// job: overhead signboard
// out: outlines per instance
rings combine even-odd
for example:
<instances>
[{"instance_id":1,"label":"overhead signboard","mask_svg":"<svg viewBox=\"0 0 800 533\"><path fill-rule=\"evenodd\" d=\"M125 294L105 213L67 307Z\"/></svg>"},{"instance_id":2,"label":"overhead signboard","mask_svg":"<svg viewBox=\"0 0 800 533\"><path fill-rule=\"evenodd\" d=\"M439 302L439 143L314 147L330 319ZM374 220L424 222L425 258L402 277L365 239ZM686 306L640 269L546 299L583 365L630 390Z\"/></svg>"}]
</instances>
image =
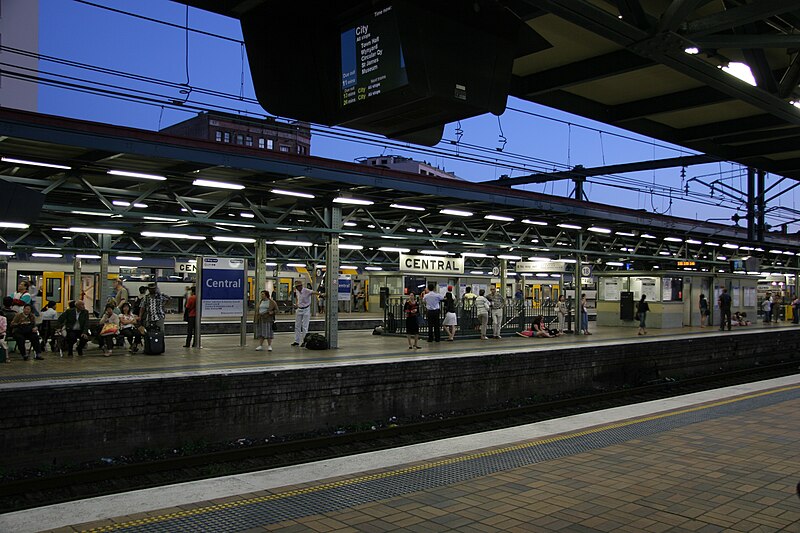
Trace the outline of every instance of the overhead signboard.
<instances>
[{"instance_id":1,"label":"overhead signboard","mask_svg":"<svg viewBox=\"0 0 800 533\"><path fill-rule=\"evenodd\" d=\"M464 263L463 258L449 257L444 257L425 255L415 255L400 253L400 261L399 270L402 272L408 272L430 274L464 274Z\"/></svg>"},{"instance_id":2,"label":"overhead signboard","mask_svg":"<svg viewBox=\"0 0 800 533\"><path fill-rule=\"evenodd\" d=\"M175 261L175 265L174 270L176 274L193 274L197 272L196 266L196 262L183 262Z\"/></svg>"},{"instance_id":3,"label":"overhead signboard","mask_svg":"<svg viewBox=\"0 0 800 533\"><path fill-rule=\"evenodd\" d=\"M352 280L350 275L340 275L338 279L338 301L350 301L352 294Z\"/></svg>"},{"instance_id":4,"label":"overhead signboard","mask_svg":"<svg viewBox=\"0 0 800 533\"><path fill-rule=\"evenodd\" d=\"M565 271L565 263L560 261L518 261L515 265L515 269L517 273L529 272L542 273L561 273Z\"/></svg>"},{"instance_id":5,"label":"overhead signboard","mask_svg":"<svg viewBox=\"0 0 800 533\"><path fill-rule=\"evenodd\" d=\"M204 257L202 260L201 311L203 318L226 317L242 317L244 312L244 291L246 275L246 263L245 259L228 258Z\"/></svg>"}]
</instances>

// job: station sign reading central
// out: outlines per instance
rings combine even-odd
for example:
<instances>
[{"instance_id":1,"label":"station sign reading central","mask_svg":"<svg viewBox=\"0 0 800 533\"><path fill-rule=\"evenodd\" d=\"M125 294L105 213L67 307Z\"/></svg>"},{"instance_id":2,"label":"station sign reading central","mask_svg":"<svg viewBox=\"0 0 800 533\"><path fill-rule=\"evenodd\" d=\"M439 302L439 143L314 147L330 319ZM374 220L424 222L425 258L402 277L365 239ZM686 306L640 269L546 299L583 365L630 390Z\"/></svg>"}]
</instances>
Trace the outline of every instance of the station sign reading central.
<instances>
[{"instance_id":1,"label":"station sign reading central","mask_svg":"<svg viewBox=\"0 0 800 533\"><path fill-rule=\"evenodd\" d=\"M210 257L203 257L202 264L201 309L202 317L241 317L244 310L244 289L246 269L246 262L242 259L234 259Z\"/></svg>"},{"instance_id":2,"label":"station sign reading central","mask_svg":"<svg viewBox=\"0 0 800 533\"><path fill-rule=\"evenodd\" d=\"M427 255L413 255L400 253L400 263L399 268L401 272L407 272L433 274L464 274L464 263L463 258L431 256Z\"/></svg>"}]
</instances>

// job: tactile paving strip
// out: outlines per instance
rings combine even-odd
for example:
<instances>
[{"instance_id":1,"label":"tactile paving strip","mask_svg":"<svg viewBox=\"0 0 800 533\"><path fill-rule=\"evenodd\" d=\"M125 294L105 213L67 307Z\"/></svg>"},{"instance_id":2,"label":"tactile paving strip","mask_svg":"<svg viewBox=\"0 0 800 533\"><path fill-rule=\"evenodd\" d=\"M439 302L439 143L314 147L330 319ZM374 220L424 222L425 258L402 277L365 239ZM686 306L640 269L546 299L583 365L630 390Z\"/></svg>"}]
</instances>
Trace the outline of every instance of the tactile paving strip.
<instances>
[{"instance_id":1,"label":"tactile paving strip","mask_svg":"<svg viewBox=\"0 0 800 533\"><path fill-rule=\"evenodd\" d=\"M466 481L499 472L602 448L697 423L716 419L779 403L800 397L800 386L792 386L631 420L497 449L447 459L271 495L168 514L86 530L95 533L111 531L153 533L210 531L221 532L240 531L263 525L346 509L358 505Z\"/></svg>"}]
</instances>

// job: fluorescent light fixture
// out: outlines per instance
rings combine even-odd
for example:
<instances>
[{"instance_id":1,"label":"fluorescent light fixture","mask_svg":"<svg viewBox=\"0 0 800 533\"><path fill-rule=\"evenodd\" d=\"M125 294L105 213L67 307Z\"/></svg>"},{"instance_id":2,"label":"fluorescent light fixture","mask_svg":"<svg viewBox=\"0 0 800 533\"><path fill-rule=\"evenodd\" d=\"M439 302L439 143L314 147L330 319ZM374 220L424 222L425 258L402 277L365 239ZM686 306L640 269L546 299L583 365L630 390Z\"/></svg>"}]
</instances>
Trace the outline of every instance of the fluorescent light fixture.
<instances>
[{"instance_id":1,"label":"fluorescent light fixture","mask_svg":"<svg viewBox=\"0 0 800 533\"><path fill-rule=\"evenodd\" d=\"M531 257L527 257L528 261L539 262L546 261L550 261L551 259L547 257L537 256L529 256Z\"/></svg>"},{"instance_id":2,"label":"fluorescent light fixture","mask_svg":"<svg viewBox=\"0 0 800 533\"><path fill-rule=\"evenodd\" d=\"M21 229L27 229L29 228L29 224L24 223L8 222L0 222L0 227L4 228Z\"/></svg>"},{"instance_id":3,"label":"fluorescent light fixture","mask_svg":"<svg viewBox=\"0 0 800 533\"><path fill-rule=\"evenodd\" d=\"M15 255L15 252L11 251L0 251L0 256L11 256Z\"/></svg>"},{"instance_id":4,"label":"fluorescent light fixture","mask_svg":"<svg viewBox=\"0 0 800 533\"><path fill-rule=\"evenodd\" d=\"M374 203L373 201L369 200L360 199L344 197L338 197L333 199L333 203L345 204L354 205L373 205Z\"/></svg>"},{"instance_id":5,"label":"fluorescent light fixture","mask_svg":"<svg viewBox=\"0 0 800 533\"><path fill-rule=\"evenodd\" d=\"M581 230L583 228L581 227L582 226L565 223L561 223L556 225L559 227L565 229Z\"/></svg>"},{"instance_id":6,"label":"fluorescent light fixture","mask_svg":"<svg viewBox=\"0 0 800 533\"><path fill-rule=\"evenodd\" d=\"M255 225L251 224L236 223L220 222L216 222L215 224L216 226L227 227L251 228L255 228Z\"/></svg>"},{"instance_id":7,"label":"fluorescent light fixture","mask_svg":"<svg viewBox=\"0 0 800 533\"><path fill-rule=\"evenodd\" d=\"M396 240L407 240L407 238L402 236L390 235L381 235L381 238L385 239Z\"/></svg>"},{"instance_id":8,"label":"fluorescent light fixture","mask_svg":"<svg viewBox=\"0 0 800 533\"><path fill-rule=\"evenodd\" d=\"M275 262L264 262L265 266L277 266L277 263Z\"/></svg>"},{"instance_id":9,"label":"fluorescent light fixture","mask_svg":"<svg viewBox=\"0 0 800 533\"><path fill-rule=\"evenodd\" d=\"M641 235L642 238L649 239L653 239L657 238L655 236L648 233L645 233Z\"/></svg>"},{"instance_id":10,"label":"fluorescent light fixture","mask_svg":"<svg viewBox=\"0 0 800 533\"><path fill-rule=\"evenodd\" d=\"M163 176L159 175L144 173L126 171L116 170L108 170L107 174L124 177L138 178L143 179L161 181L165 181L167 178Z\"/></svg>"},{"instance_id":11,"label":"fluorescent light fixture","mask_svg":"<svg viewBox=\"0 0 800 533\"><path fill-rule=\"evenodd\" d=\"M731 249L738 249L739 247L738 245L730 243L725 243L721 246L724 248Z\"/></svg>"},{"instance_id":12,"label":"fluorescent light fixture","mask_svg":"<svg viewBox=\"0 0 800 533\"><path fill-rule=\"evenodd\" d=\"M271 192L274 194L289 196L312 199L315 198L315 195L307 193L292 191L281 189L271 189Z\"/></svg>"},{"instance_id":13,"label":"fluorescent light fixture","mask_svg":"<svg viewBox=\"0 0 800 533\"><path fill-rule=\"evenodd\" d=\"M101 255L91 254L78 254L74 256L76 257L74 258L81 259L101 259Z\"/></svg>"},{"instance_id":14,"label":"fluorescent light fixture","mask_svg":"<svg viewBox=\"0 0 800 533\"><path fill-rule=\"evenodd\" d=\"M662 240L669 242L683 242L683 240L679 238L675 237L666 237Z\"/></svg>"},{"instance_id":15,"label":"fluorescent light fixture","mask_svg":"<svg viewBox=\"0 0 800 533\"><path fill-rule=\"evenodd\" d=\"M181 220L177 218L160 217L156 216L144 216L143 219L146 220L150 221L167 222L178 222Z\"/></svg>"},{"instance_id":16,"label":"fluorescent light fixture","mask_svg":"<svg viewBox=\"0 0 800 533\"><path fill-rule=\"evenodd\" d=\"M739 62L730 62L728 65L720 66L721 70L732 76L737 78L752 86L756 86L756 82L751 70L747 64Z\"/></svg>"},{"instance_id":17,"label":"fluorescent light fixture","mask_svg":"<svg viewBox=\"0 0 800 533\"><path fill-rule=\"evenodd\" d=\"M564 259L559 259L560 262L568 264L573 264L577 262L577 260L576 259L566 258Z\"/></svg>"},{"instance_id":18,"label":"fluorescent light fixture","mask_svg":"<svg viewBox=\"0 0 800 533\"><path fill-rule=\"evenodd\" d=\"M352 232L344 232L340 235L346 236L359 237L363 237L363 235L362 233Z\"/></svg>"},{"instance_id":19,"label":"fluorescent light fixture","mask_svg":"<svg viewBox=\"0 0 800 533\"><path fill-rule=\"evenodd\" d=\"M540 226L547 226L548 224L547 222L528 219L523 219L522 222L526 224Z\"/></svg>"},{"instance_id":20,"label":"fluorescent light fixture","mask_svg":"<svg viewBox=\"0 0 800 533\"><path fill-rule=\"evenodd\" d=\"M208 212L205 210L203 210L191 208L191 212L192 212L198 214L205 214ZM190 212L190 211L185 208L181 208L181 211L184 212Z\"/></svg>"},{"instance_id":21,"label":"fluorescent light fixture","mask_svg":"<svg viewBox=\"0 0 800 533\"><path fill-rule=\"evenodd\" d=\"M389 207L397 209L409 210L416 211L425 211L425 208L418 206L409 205L403 204L390 204L390 206Z\"/></svg>"},{"instance_id":22,"label":"fluorescent light fixture","mask_svg":"<svg viewBox=\"0 0 800 533\"><path fill-rule=\"evenodd\" d=\"M705 245L712 247L716 247L720 246L719 243L714 242L710 241L706 242Z\"/></svg>"},{"instance_id":23,"label":"fluorescent light fixture","mask_svg":"<svg viewBox=\"0 0 800 533\"><path fill-rule=\"evenodd\" d=\"M507 255L503 254L496 257L499 259L509 260L516 261L520 260L523 258L521 256L513 255Z\"/></svg>"},{"instance_id":24,"label":"fluorescent light fixture","mask_svg":"<svg viewBox=\"0 0 800 533\"><path fill-rule=\"evenodd\" d=\"M588 231L596 233L605 234L610 234L611 230L607 228L593 226L588 228Z\"/></svg>"},{"instance_id":25,"label":"fluorescent light fixture","mask_svg":"<svg viewBox=\"0 0 800 533\"><path fill-rule=\"evenodd\" d=\"M43 258L62 258L64 254L56 253L43 253L37 252L31 254L32 257Z\"/></svg>"},{"instance_id":26,"label":"fluorescent light fixture","mask_svg":"<svg viewBox=\"0 0 800 533\"><path fill-rule=\"evenodd\" d=\"M115 259L121 261L142 261L143 258L138 256L116 256Z\"/></svg>"},{"instance_id":27,"label":"fluorescent light fixture","mask_svg":"<svg viewBox=\"0 0 800 533\"><path fill-rule=\"evenodd\" d=\"M111 204L122 207L127 207L131 206L131 203L127 201L121 200L113 200ZM142 203L134 203L133 206L137 208L146 208L150 207L146 204Z\"/></svg>"},{"instance_id":28,"label":"fluorescent light fixture","mask_svg":"<svg viewBox=\"0 0 800 533\"><path fill-rule=\"evenodd\" d=\"M113 216L113 213L107 212L88 211L76 210L71 211L72 214L83 215L94 216L109 217Z\"/></svg>"},{"instance_id":29,"label":"fluorescent light fixture","mask_svg":"<svg viewBox=\"0 0 800 533\"><path fill-rule=\"evenodd\" d=\"M220 236L212 236L213 240L219 242L244 243L255 243L257 239L251 238L240 237Z\"/></svg>"},{"instance_id":30,"label":"fluorescent light fixture","mask_svg":"<svg viewBox=\"0 0 800 533\"><path fill-rule=\"evenodd\" d=\"M471 271L468 273L475 275L483 275L484 273L483 271L477 270L473 270L475 271Z\"/></svg>"},{"instance_id":31,"label":"fluorescent light fixture","mask_svg":"<svg viewBox=\"0 0 800 533\"><path fill-rule=\"evenodd\" d=\"M123 231L115 229L95 228L70 227L68 230L69 232L78 233L91 233L98 234L119 235L123 234Z\"/></svg>"},{"instance_id":32,"label":"fluorescent light fixture","mask_svg":"<svg viewBox=\"0 0 800 533\"><path fill-rule=\"evenodd\" d=\"M464 217L468 217L473 216L473 213L468 211L452 209L442 209L438 212L441 214L457 216Z\"/></svg>"},{"instance_id":33,"label":"fluorescent light fixture","mask_svg":"<svg viewBox=\"0 0 800 533\"><path fill-rule=\"evenodd\" d=\"M339 268L341 270L357 270L358 267L353 265L340 265Z\"/></svg>"},{"instance_id":34,"label":"fluorescent light fixture","mask_svg":"<svg viewBox=\"0 0 800 533\"><path fill-rule=\"evenodd\" d=\"M376 266L368 266L364 267L365 270L374 271L379 271L383 270L382 267Z\"/></svg>"},{"instance_id":35,"label":"fluorescent light fixture","mask_svg":"<svg viewBox=\"0 0 800 533\"><path fill-rule=\"evenodd\" d=\"M671 252L666 251L663 251L659 252L659 256L660 255L668 256L671 255Z\"/></svg>"},{"instance_id":36,"label":"fluorescent light fixture","mask_svg":"<svg viewBox=\"0 0 800 533\"><path fill-rule=\"evenodd\" d=\"M313 243L306 241L295 241L281 240L274 241L274 245L291 246L302 246L307 247L313 245Z\"/></svg>"},{"instance_id":37,"label":"fluorescent light fixture","mask_svg":"<svg viewBox=\"0 0 800 533\"><path fill-rule=\"evenodd\" d=\"M160 232L156 232L144 231L140 233L141 236L155 238L179 239L196 240L205 240L207 237L196 235L191 235L182 233Z\"/></svg>"},{"instance_id":38,"label":"fluorescent light fixture","mask_svg":"<svg viewBox=\"0 0 800 533\"><path fill-rule=\"evenodd\" d=\"M561 274L557 274L553 273L549 275L551 276L550 277L556 278L560 278Z\"/></svg>"},{"instance_id":39,"label":"fluorescent light fixture","mask_svg":"<svg viewBox=\"0 0 800 533\"><path fill-rule=\"evenodd\" d=\"M755 248L748 246L742 246L741 245L740 250L749 251L755 250L753 249Z\"/></svg>"},{"instance_id":40,"label":"fluorescent light fixture","mask_svg":"<svg viewBox=\"0 0 800 533\"><path fill-rule=\"evenodd\" d=\"M20 164L25 165L42 167L59 169L64 170L71 170L72 167L63 165L53 164L41 162L20 159L5 157L1 157L0 161L8 163Z\"/></svg>"},{"instance_id":41,"label":"fluorescent light fixture","mask_svg":"<svg viewBox=\"0 0 800 533\"><path fill-rule=\"evenodd\" d=\"M286 265L287 267L304 268L306 267L306 264L304 263L287 263Z\"/></svg>"},{"instance_id":42,"label":"fluorescent light fixture","mask_svg":"<svg viewBox=\"0 0 800 533\"><path fill-rule=\"evenodd\" d=\"M725 256L717 256L717 260L723 261L727 260L727 257Z\"/></svg>"},{"instance_id":43,"label":"fluorescent light fixture","mask_svg":"<svg viewBox=\"0 0 800 533\"><path fill-rule=\"evenodd\" d=\"M497 221L508 222L513 222L514 220L513 218L505 216L491 214L489 215L484 216L484 219Z\"/></svg>"},{"instance_id":44,"label":"fluorescent light fixture","mask_svg":"<svg viewBox=\"0 0 800 533\"><path fill-rule=\"evenodd\" d=\"M225 182L220 182L211 180L201 179L197 179L192 182L192 185L197 186L211 188L225 189L236 190L241 190L245 189L245 186L237 184Z\"/></svg>"},{"instance_id":45,"label":"fluorescent light fixture","mask_svg":"<svg viewBox=\"0 0 800 533\"><path fill-rule=\"evenodd\" d=\"M463 257L485 258L487 258L491 257L491 256L484 253L470 252L462 252L461 255Z\"/></svg>"},{"instance_id":46,"label":"fluorescent light fixture","mask_svg":"<svg viewBox=\"0 0 800 533\"><path fill-rule=\"evenodd\" d=\"M340 249L353 250L362 250L364 246L355 244L340 243L339 246Z\"/></svg>"},{"instance_id":47,"label":"fluorescent light fixture","mask_svg":"<svg viewBox=\"0 0 800 533\"><path fill-rule=\"evenodd\" d=\"M241 212L239 217L251 219L255 218L255 216L253 213L245 212Z\"/></svg>"},{"instance_id":48,"label":"fluorescent light fixture","mask_svg":"<svg viewBox=\"0 0 800 533\"><path fill-rule=\"evenodd\" d=\"M468 242L466 241L462 244L469 246L485 246L485 243L477 242Z\"/></svg>"},{"instance_id":49,"label":"fluorescent light fixture","mask_svg":"<svg viewBox=\"0 0 800 533\"><path fill-rule=\"evenodd\" d=\"M547 273L535 273L536 277L549 277L549 274Z\"/></svg>"},{"instance_id":50,"label":"fluorescent light fixture","mask_svg":"<svg viewBox=\"0 0 800 533\"><path fill-rule=\"evenodd\" d=\"M453 255L451 253L443 250L431 249L426 249L424 250L419 250L419 254L430 255L442 256Z\"/></svg>"},{"instance_id":51,"label":"fluorescent light fixture","mask_svg":"<svg viewBox=\"0 0 800 533\"><path fill-rule=\"evenodd\" d=\"M688 47L684 49L685 54L694 55L699 54L700 50L696 47L691 46L693 47Z\"/></svg>"},{"instance_id":52,"label":"fluorescent light fixture","mask_svg":"<svg viewBox=\"0 0 800 533\"><path fill-rule=\"evenodd\" d=\"M410 252L410 249L406 248L390 247L380 247L379 250L385 252L389 252L406 253Z\"/></svg>"},{"instance_id":53,"label":"fluorescent light fixture","mask_svg":"<svg viewBox=\"0 0 800 533\"><path fill-rule=\"evenodd\" d=\"M631 232L617 231L616 230L615 234L620 236L629 237L635 237L635 234Z\"/></svg>"},{"instance_id":54,"label":"fluorescent light fixture","mask_svg":"<svg viewBox=\"0 0 800 533\"><path fill-rule=\"evenodd\" d=\"M605 263L607 266L611 266L620 267L624 266L624 263L615 261L608 261Z\"/></svg>"},{"instance_id":55,"label":"fluorescent light fixture","mask_svg":"<svg viewBox=\"0 0 800 533\"><path fill-rule=\"evenodd\" d=\"M687 239L684 241L688 244L693 245L701 245L702 243L702 242L697 240L691 239Z\"/></svg>"}]
</instances>

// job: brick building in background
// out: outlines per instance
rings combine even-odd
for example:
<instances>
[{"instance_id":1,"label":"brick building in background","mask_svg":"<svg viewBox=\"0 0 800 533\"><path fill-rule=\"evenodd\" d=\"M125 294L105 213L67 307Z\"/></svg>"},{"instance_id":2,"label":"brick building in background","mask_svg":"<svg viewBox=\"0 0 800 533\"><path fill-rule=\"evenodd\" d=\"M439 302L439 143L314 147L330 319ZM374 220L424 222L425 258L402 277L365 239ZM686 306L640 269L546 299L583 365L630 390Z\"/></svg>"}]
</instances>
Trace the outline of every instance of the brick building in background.
<instances>
[{"instance_id":1,"label":"brick building in background","mask_svg":"<svg viewBox=\"0 0 800 533\"><path fill-rule=\"evenodd\" d=\"M197 116L162 129L161 132L172 135L212 141L286 153L310 155L311 135L309 123L297 121L280 121L273 118L259 119L231 114L215 112L201 112Z\"/></svg>"}]
</instances>

